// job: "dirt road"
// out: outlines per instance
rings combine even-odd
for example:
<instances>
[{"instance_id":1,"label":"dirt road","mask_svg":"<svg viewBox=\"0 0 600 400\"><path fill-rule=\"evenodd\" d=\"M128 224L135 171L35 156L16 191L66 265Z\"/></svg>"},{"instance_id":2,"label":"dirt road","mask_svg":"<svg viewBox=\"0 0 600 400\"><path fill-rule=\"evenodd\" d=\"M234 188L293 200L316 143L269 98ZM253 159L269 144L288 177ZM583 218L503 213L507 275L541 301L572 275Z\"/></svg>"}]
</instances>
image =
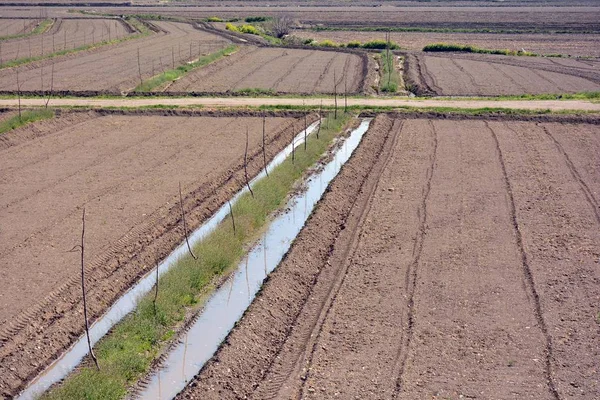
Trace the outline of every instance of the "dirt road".
<instances>
[{"instance_id":1,"label":"dirt road","mask_svg":"<svg viewBox=\"0 0 600 400\"><path fill-rule=\"evenodd\" d=\"M174 106L237 107L282 106L288 105L297 106L305 105L318 107L321 102L326 106L334 106L334 98L296 98L274 97L267 98L233 97L190 97L188 98L134 98L112 99L80 98L58 98L50 100L50 106L61 107L65 106L104 107L140 107L164 105L169 106ZM424 108L435 107L443 107L465 109L497 108L512 109L565 111L570 110L593 112L600 112L600 104L583 100L533 100L529 101L509 100L496 101L492 100L429 99L417 100L397 98L393 99L377 98L348 98L348 106L389 107L420 107ZM22 106L45 106L45 99L21 99ZM17 107L18 99L0 99L0 107ZM338 99L338 105L343 105L343 100Z\"/></svg>"},{"instance_id":2,"label":"dirt road","mask_svg":"<svg viewBox=\"0 0 600 400\"><path fill-rule=\"evenodd\" d=\"M346 165L286 257L222 347L180 397L185 398L297 398L448 399L471 398L496 399L522 398L542 400L597 399L600 349L600 324L598 320L600 223L598 163L599 125L472 120L456 121L413 119L389 119L381 115L352 160Z\"/></svg>"}]
</instances>

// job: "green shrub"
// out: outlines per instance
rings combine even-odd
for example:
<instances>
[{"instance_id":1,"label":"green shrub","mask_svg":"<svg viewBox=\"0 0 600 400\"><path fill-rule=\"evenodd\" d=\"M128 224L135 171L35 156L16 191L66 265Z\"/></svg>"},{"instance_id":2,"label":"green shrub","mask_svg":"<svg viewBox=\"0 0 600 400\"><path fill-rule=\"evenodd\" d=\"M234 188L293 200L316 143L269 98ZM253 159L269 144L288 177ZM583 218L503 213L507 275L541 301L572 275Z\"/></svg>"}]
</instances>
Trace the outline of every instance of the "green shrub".
<instances>
[{"instance_id":1,"label":"green shrub","mask_svg":"<svg viewBox=\"0 0 600 400\"><path fill-rule=\"evenodd\" d=\"M330 40L324 40L320 42L315 42L318 46L323 47L338 47L338 44Z\"/></svg>"},{"instance_id":2,"label":"green shrub","mask_svg":"<svg viewBox=\"0 0 600 400\"><path fill-rule=\"evenodd\" d=\"M368 49L387 49L388 47L388 42L384 40L380 39L376 39L378 40L374 40L364 43L362 46L363 48ZM400 47L397 43L393 42L389 42L389 49L393 50L400 49Z\"/></svg>"},{"instance_id":3,"label":"green shrub","mask_svg":"<svg viewBox=\"0 0 600 400\"><path fill-rule=\"evenodd\" d=\"M473 53L488 54L499 55L522 56L538 56L538 54L530 52L520 50L498 49L485 49L479 48L475 46L469 45L452 44L442 43L433 43L435 44L430 44L424 47L422 51L429 52L462 52Z\"/></svg>"},{"instance_id":4,"label":"green shrub","mask_svg":"<svg viewBox=\"0 0 600 400\"><path fill-rule=\"evenodd\" d=\"M351 48L358 48L362 47L362 46L361 42L357 41L350 41L346 46L346 47Z\"/></svg>"},{"instance_id":5,"label":"green shrub","mask_svg":"<svg viewBox=\"0 0 600 400\"><path fill-rule=\"evenodd\" d=\"M311 45L314 41L314 39L310 38L306 39L303 42L303 44L307 45Z\"/></svg>"},{"instance_id":6,"label":"green shrub","mask_svg":"<svg viewBox=\"0 0 600 400\"><path fill-rule=\"evenodd\" d=\"M207 20L207 22L223 22L223 19L219 18L220 17L212 16L214 17L209 17Z\"/></svg>"},{"instance_id":7,"label":"green shrub","mask_svg":"<svg viewBox=\"0 0 600 400\"><path fill-rule=\"evenodd\" d=\"M255 26L246 24L239 27L238 26L238 31L243 33L256 35L260 35L260 33L258 29Z\"/></svg>"},{"instance_id":8,"label":"green shrub","mask_svg":"<svg viewBox=\"0 0 600 400\"><path fill-rule=\"evenodd\" d=\"M270 17L262 16L252 16L244 18L246 19L243 20L248 23L261 22L265 22L271 19Z\"/></svg>"},{"instance_id":9,"label":"green shrub","mask_svg":"<svg viewBox=\"0 0 600 400\"><path fill-rule=\"evenodd\" d=\"M234 32L239 32L238 28L234 25L230 23L227 23L226 26L226 30L228 30Z\"/></svg>"}]
</instances>

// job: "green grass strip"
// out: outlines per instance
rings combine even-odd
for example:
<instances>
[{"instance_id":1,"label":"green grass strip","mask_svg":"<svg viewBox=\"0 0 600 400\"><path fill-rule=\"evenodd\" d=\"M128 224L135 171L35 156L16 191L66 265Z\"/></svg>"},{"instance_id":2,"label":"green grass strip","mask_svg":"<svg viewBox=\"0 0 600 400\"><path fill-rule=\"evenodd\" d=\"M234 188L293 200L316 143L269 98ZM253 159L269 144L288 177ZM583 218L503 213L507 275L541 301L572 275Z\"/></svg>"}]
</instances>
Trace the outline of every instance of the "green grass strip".
<instances>
[{"instance_id":1,"label":"green grass strip","mask_svg":"<svg viewBox=\"0 0 600 400\"><path fill-rule=\"evenodd\" d=\"M376 26L372 27L363 27L357 26L353 27L333 26L315 26L303 30L322 31L347 31L370 32L412 32L435 33L492 33L515 34L529 33L540 34L587 34L598 33L598 30L588 30L582 31L563 29L565 30L542 29L524 29L480 28L443 28L421 27L417 26L411 27Z\"/></svg>"},{"instance_id":2,"label":"green grass strip","mask_svg":"<svg viewBox=\"0 0 600 400\"><path fill-rule=\"evenodd\" d=\"M194 247L194 252L198 257L197 261L188 255L182 259L160 279L156 315L153 310L153 292L141 299L136 310L115 326L111 332L96 345L95 351L100 367L100 372L92 364L82 367L53 390L41 397L48 400L68 399L109 400L124 398L127 388L149 371L152 360L156 358L160 350L173 335L177 325L183 321L186 311L191 307L198 308L201 301L211 289L215 278L234 269L241 260L249 245L257 240L272 214L285 206L288 195L308 168L317 162L352 117L340 113L337 121L331 116L324 121L319 140L314 134L309 137L306 152L301 145L296 150L294 164L290 157L270 171L270 176L258 181L253 188L254 197L246 193L233 206L236 228L234 235L230 218L226 218L212 233Z\"/></svg>"},{"instance_id":3,"label":"green grass strip","mask_svg":"<svg viewBox=\"0 0 600 400\"><path fill-rule=\"evenodd\" d=\"M46 109L40 109L36 110L30 110L22 111L21 116L17 115L14 116L5 120L0 121L0 135L15 129L40 120L49 119L54 117L55 115L54 111Z\"/></svg>"},{"instance_id":4,"label":"green grass strip","mask_svg":"<svg viewBox=\"0 0 600 400\"><path fill-rule=\"evenodd\" d=\"M10 35L0 37L0 41L4 41L8 40L24 38L37 35L42 34L49 30L54 24L54 19L46 19L42 21L30 32L20 34Z\"/></svg>"},{"instance_id":5,"label":"green grass strip","mask_svg":"<svg viewBox=\"0 0 600 400\"><path fill-rule=\"evenodd\" d=\"M399 77L397 69L395 67L396 60L396 56L391 52L387 51L383 51L380 58L381 64L381 69L382 73L380 79L380 91L387 93L395 93L398 91L399 83Z\"/></svg>"},{"instance_id":6,"label":"green grass strip","mask_svg":"<svg viewBox=\"0 0 600 400\"><path fill-rule=\"evenodd\" d=\"M427 45L423 48L423 51L428 52L460 52L484 54L501 55L518 56L541 57L562 57L562 54L546 54L542 55L537 53L529 52L521 50L497 49L485 49L470 45L453 44L443 43L435 43Z\"/></svg>"},{"instance_id":7,"label":"green grass strip","mask_svg":"<svg viewBox=\"0 0 600 400\"><path fill-rule=\"evenodd\" d=\"M146 36L152 33L148 28L137 20L131 19L129 21L140 33L117 39L103 41L70 49L63 50L48 54L39 56L22 58L6 62L0 65L0 69L7 68L11 68L30 63L42 60L54 58L78 52L92 49L108 45L112 45Z\"/></svg>"},{"instance_id":8,"label":"green grass strip","mask_svg":"<svg viewBox=\"0 0 600 400\"><path fill-rule=\"evenodd\" d=\"M135 92L150 92L168 83L173 82L194 69L205 66L218 60L223 57L231 54L238 50L238 46L234 45L229 45L229 46L218 51L203 57L201 57L196 61L179 66L174 69L166 71L145 81L134 89Z\"/></svg>"}]
</instances>

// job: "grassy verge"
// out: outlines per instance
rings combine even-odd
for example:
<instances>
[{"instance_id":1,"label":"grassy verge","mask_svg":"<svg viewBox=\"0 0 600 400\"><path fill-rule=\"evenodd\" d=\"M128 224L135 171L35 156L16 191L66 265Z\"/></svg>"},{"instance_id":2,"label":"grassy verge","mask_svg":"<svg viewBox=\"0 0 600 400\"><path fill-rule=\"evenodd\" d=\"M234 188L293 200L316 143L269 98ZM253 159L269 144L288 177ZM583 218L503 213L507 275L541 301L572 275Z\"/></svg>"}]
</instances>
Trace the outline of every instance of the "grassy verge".
<instances>
[{"instance_id":1,"label":"grassy verge","mask_svg":"<svg viewBox=\"0 0 600 400\"><path fill-rule=\"evenodd\" d=\"M101 370L97 371L93 365L84 366L66 379L64 383L42 397L47 400L68 399L97 399L110 400L125 397L128 387L149 371L151 362L174 333L189 307L198 307L201 300L210 289L216 277L232 270L240 261L249 245L257 239L272 214L284 206L288 195L307 169L318 160L350 119L348 114L337 119L329 118L328 127L321 129L320 138L310 135L306 152L301 145L296 151L294 164L290 157L270 172L270 176L257 182L253 188L254 198L248 194L242 196L233 207L236 229L234 234L230 218L226 220L201 242L193 247L198 259L184 257L160 279L156 315L153 308L152 293L141 299L136 310L115 327L109 334L96 345L95 352L98 358Z\"/></svg>"},{"instance_id":2,"label":"grassy verge","mask_svg":"<svg viewBox=\"0 0 600 400\"><path fill-rule=\"evenodd\" d=\"M137 92L148 92L174 81L180 78L180 77L194 69L204 66L216 61L221 58L236 52L239 46L233 45L229 45L229 46L218 51L203 57L201 57L196 61L182 65L174 69L166 71L145 81L133 90Z\"/></svg>"},{"instance_id":3,"label":"grassy verge","mask_svg":"<svg viewBox=\"0 0 600 400\"><path fill-rule=\"evenodd\" d=\"M531 52L520 50L516 51L507 49L485 49L470 45L451 44L443 43L435 43L427 45L423 48L423 51L428 52L460 52L473 53L499 55L520 56L538 57L542 56L547 57L563 57L559 54L547 54L543 55Z\"/></svg>"},{"instance_id":4,"label":"grassy verge","mask_svg":"<svg viewBox=\"0 0 600 400\"><path fill-rule=\"evenodd\" d=\"M18 114L12 117L2 121L0 121L0 135L25 125L41 120L53 118L55 115L54 111L46 109L40 109L38 110L27 110L22 112L20 117Z\"/></svg>"},{"instance_id":5,"label":"grassy verge","mask_svg":"<svg viewBox=\"0 0 600 400\"><path fill-rule=\"evenodd\" d=\"M396 60L396 56L391 52L383 51L380 58L381 72L380 80L379 85L381 91L387 93L396 93L398 90L400 79L397 70L395 66Z\"/></svg>"},{"instance_id":6,"label":"grassy verge","mask_svg":"<svg viewBox=\"0 0 600 400\"><path fill-rule=\"evenodd\" d=\"M42 21L30 32L20 34L10 35L0 37L0 41L15 39L25 38L31 36L42 34L49 30L54 24L54 19L46 19Z\"/></svg>"},{"instance_id":7,"label":"grassy verge","mask_svg":"<svg viewBox=\"0 0 600 400\"><path fill-rule=\"evenodd\" d=\"M136 20L133 19L128 21L137 29L139 33L121 38L112 40L107 40L91 44L78 47L71 49L67 49L48 54L33 57L29 57L13 60L0 64L0 69L16 67L21 65L43 60L50 59L78 52L92 49L103 46L116 44L149 35L152 32L144 25Z\"/></svg>"}]
</instances>

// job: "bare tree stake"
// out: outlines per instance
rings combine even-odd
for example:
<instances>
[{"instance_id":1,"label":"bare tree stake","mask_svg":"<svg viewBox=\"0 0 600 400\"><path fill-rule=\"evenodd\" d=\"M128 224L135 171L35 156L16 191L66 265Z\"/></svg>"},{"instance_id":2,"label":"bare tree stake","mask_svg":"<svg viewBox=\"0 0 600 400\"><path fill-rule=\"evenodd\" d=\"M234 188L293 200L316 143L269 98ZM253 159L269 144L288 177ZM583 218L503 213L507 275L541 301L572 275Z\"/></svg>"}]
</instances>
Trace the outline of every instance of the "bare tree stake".
<instances>
[{"instance_id":1,"label":"bare tree stake","mask_svg":"<svg viewBox=\"0 0 600 400\"><path fill-rule=\"evenodd\" d=\"M181 182L179 182L179 190L180 202L180 206L185 237L188 250L190 254L193 258L194 260L198 260L196 256L193 252L190 245L188 237L188 233L184 210L183 205L183 201L181 187Z\"/></svg>"},{"instance_id":2,"label":"bare tree stake","mask_svg":"<svg viewBox=\"0 0 600 400\"><path fill-rule=\"evenodd\" d=\"M230 200L228 200L228 203L231 217L232 221L233 230L234 236L236 232L236 227L235 222L234 215L232 207Z\"/></svg>"},{"instance_id":3,"label":"bare tree stake","mask_svg":"<svg viewBox=\"0 0 600 400\"><path fill-rule=\"evenodd\" d=\"M85 226L85 208L84 206L82 216L82 229L80 249L81 251L81 283L83 298L84 317L86 334L89 351L91 357L95 364L97 369L100 370L99 364L95 355L92 348L89 332L89 327L87 311L87 306L85 284L84 254Z\"/></svg>"},{"instance_id":4,"label":"bare tree stake","mask_svg":"<svg viewBox=\"0 0 600 400\"><path fill-rule=\"evenodd\" d=\"M156 276L155 293L153 301L153 305L155 317L157 314L157 308L156 303L157 305L157 300L159 288L159 268L158 257L155 262L156 262Z\"/></svg>"},{"instance_id":5,"label":"bare tree stake","mask_svg":"<svg viewBox=\"0 0 600 400\"><path fill-rule=\"evenodd\" d=\"M321 100L320 104L319 113L319 124L318 129L316 135L317 139L319 139L319 135L321 130L322 120L322 105L323 101Z\"/></svg>"},{"instance_id":6,"label":"bare tree stake","mask_svg":"<svg viewBox=\"0 0 600 400\"><path fill-rule=\"evenodd\" d=\"M244 158L244 168L245 174L246 184L252 197L254 197L254 194L250 186L249 181L247 169L247 156L249 141L249 134L248 127L246 127L246 142Z\"/></svg>"},{"instance_id":7,"label":"bare tree stake","mask_svg":"<svg viewBox=\"0 0 600 400\"><path fill-rule=\"evenodd\" d=\"M266 118L263 114L262 138L263 156L264 168L266 176L269 177L269 175L267 167L266 148L265 139L265 135L266 127L265 129L266 123Z\"/></svg>"}]
</instances>

